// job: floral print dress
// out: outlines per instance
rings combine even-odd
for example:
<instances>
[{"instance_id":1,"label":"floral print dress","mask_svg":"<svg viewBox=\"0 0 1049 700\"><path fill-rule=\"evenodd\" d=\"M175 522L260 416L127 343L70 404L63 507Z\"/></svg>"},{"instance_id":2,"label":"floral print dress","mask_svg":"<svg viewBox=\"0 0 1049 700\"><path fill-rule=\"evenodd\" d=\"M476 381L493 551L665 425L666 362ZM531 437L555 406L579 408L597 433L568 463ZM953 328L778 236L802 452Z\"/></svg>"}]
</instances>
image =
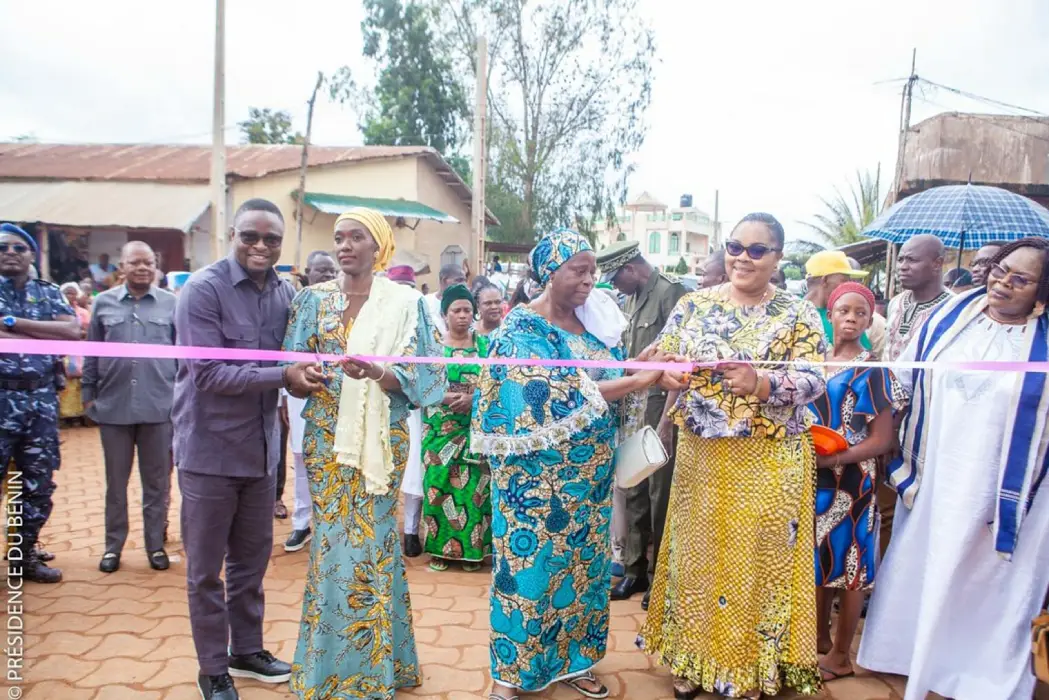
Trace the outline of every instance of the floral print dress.
<instances>
[{"instance_id":1,"label":"floral print dress","mask_svg":"<svg viewBox=\"0 0 1049 700\"><path fill-rule=\"evenodd\" d=\"M337 464L333 450L343 372L336 364L326 367L334 375L326 390L310 396L302 413L305 423L303 450L312 503L312 537L300 629L290 683L291 691L304 700L392 700L397 688L416 686L422 683L412 626L411 608L396 519L398 490L409 448L407 420L410 406L433 406L442 399L446 384L443 369L436 365L404 364L387 367L399 379L403 393L390 395L390 441L396 467L388 494L367 494L361 471ZM341 321L346 302L337 280L304 289L294 299L283 349L288 351L345 354L350 329ZM435 332L420 296L417 331L401 355L432 356L441 353Z\"/></svg>"},{"instance_id":2,"label":"floral print dress","mask_svg":"<svg viewBox=\"0 0 1049 700\"><path fill-rule=\"evenodd\" d=\"M497 365L482 368L473 419L472 448L489 456L492 475L493 586L491 592L491 672L494 681L529 692L538 691L553 683L587 672L605 656L608 638L611 552L610 525L616 439L622 421L624 435L637 429L643 416L644 399L631 394L618 405L607 405L594 382L622 376L622 370ZM490 358L623 360L622 347L610 349L589 333L574 335L554 326L523 305L513 310L491 337Z\"/></svg>"},{"instance_id":3,"label":"floral print dress","mask_svg":"<svg viewBox=\"0 0 1049 700\"><path fill-rule=\"evenodd\" d=\"M669 413L680 427L667 523L652 590L648 615L637 641L644 650L657 655L672 673L707 691L735 698L756 690L775 696L784 684L804 693L816 693L821 685L817 664L813 555L813 512L815 455L808 429L812 419L806 406L824 392L824 377L814 365L824 357L825 347L819 315L811 304L779 290L764 305L740 306L729 299L726 286L688 294L680 300L660 338L661 348L698 362L735 361L792 362L763 367L772 388L766 402L754 396L737 397L726 390L721 374L711 369L698 370Z\"/></svg>"}]
</instances>

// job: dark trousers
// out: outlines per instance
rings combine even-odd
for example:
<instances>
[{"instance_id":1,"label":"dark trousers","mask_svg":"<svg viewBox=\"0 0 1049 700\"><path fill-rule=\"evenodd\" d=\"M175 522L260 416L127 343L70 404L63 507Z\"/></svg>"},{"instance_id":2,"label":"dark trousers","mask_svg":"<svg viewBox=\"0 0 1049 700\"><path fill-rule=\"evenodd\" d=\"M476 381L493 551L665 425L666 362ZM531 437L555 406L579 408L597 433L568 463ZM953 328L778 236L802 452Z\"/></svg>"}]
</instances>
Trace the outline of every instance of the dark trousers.
<instances>
[{"instance_id":1,"label":"dark trousers","mask_svg":"<svg viewBox=\"0 0 1049 700\"><path fill-rule=\"evenodd\" d=\"M275 474L255 478L226 477L188 472L179 467L178 476L182 496L181 519L182 535L187 563L187 588L191 627L201 672L207 675L218 675L228 672L228 652L237 655L251 654L263 650L262 632L264 613L263 579L269 563L273 540L273 496L275 488ZM225 584L220 575L224 563L226 574Z\"/></svg>"},{"instance_id":2,"label":"dark trousers","mask_svg":"<svg viewBox=\"0 0 1049 700\"><path fill-rule=\"evenodd\" d=\"M672 440L667 464L637 486L624 489L626 510L627 532L624 556L625 575L643 578L656 567L666 519L674 467L676 440ZM650 395L646 411L645 422L653 427L657 426L662 415L665 403ZM647 551L651 543L653 551L652 561L648 560Z\"/></svg>"},{"instance_id":3,"label":"dark trousers","mask_svg":"<svg viewBox=\"0 0 1049 700\"><path fill-rule=\"evenodd\" d=\"M22 504L20 534L11 539L15 553L9 554L9 558L16 561L25 561L25 555L31 552L52 511L52 497L56 487L53 478L53 472L59 467L58 400L54 388L50 386L32 391L12 391L0 389L0 468L4 490L9 500L20 499ZM13 460L15 470L9 474L8 467Z\"/></svg>"},{"instance_id":4,"label":"dark trousers","mask_svg":"<svg viewBox=\"0 0 1049 700\"><path fill-rule=\"evenodd\" d=\"M280 450L279 461L277 467L275 502L281 500L285 489L287 470L287 451L290 427L281 421L280 432Z\"/></svg>"},{"instance_id":5,"label":"dark trousers","mask_svg":"<svg viewBox=\"0 0 1049 700\"><path fill-rule=\"evenodd\" d=\"M151 553L164 548L163 538L170 492L170 454L172 439L172 427L170 422L130 425L99 424L104 455L106 482L105 520L106 526L106 551L119 553L123 549L128 533L128 503L127 492L134 457L137 448L139 476L141 481L144 542L146 551Z\"/></svg>"},{"instance_id":6,"label":"dark trousers","mask_svg":"<svg viewBox=\"0 0 1049 700\"><path fill-rule=\"evenodd\" d=\"M879 483L876 494L876 498L880 519L879 540L880 556L883 560L889 544L891 536L895 509L898 497L898 493L894 487L884 483Z\"/></svg>"}]
</instances>

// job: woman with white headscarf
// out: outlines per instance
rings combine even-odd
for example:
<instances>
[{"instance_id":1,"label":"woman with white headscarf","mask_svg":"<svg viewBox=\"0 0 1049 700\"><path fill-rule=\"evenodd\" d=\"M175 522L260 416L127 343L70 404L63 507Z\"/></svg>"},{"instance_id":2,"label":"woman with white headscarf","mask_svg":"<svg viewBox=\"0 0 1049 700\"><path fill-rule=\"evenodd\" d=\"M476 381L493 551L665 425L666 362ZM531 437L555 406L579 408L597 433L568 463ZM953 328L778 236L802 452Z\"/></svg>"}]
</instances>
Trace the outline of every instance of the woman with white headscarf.
<instances>
[{"instance_id":1,"label":"woman with white headscarf","mask_svg":"<svg viewBox=\"0 0 1049 700\"><path fill-rule=\"evenodd\" d=\"M416 291L373 273L387 269L394 250L393 232L381 214L369 209L355 209L341 215L335 223L334 246L342 277L302 290L293 301L284 350L351 356L331 369L328 389L311 395L304 408L305 428L303 449L312 502L313 534L300 632L289 686L301 698L343 698L392 699L397 689L421 684L406 578L396 523L397 492L409 449L407 421L410 407L435 405L445 396L446 378L441 366L420 364L378 364L353 358L364 356L433 356L439 353L437 337L422 299Z\"/></svg>"}]
</instances>

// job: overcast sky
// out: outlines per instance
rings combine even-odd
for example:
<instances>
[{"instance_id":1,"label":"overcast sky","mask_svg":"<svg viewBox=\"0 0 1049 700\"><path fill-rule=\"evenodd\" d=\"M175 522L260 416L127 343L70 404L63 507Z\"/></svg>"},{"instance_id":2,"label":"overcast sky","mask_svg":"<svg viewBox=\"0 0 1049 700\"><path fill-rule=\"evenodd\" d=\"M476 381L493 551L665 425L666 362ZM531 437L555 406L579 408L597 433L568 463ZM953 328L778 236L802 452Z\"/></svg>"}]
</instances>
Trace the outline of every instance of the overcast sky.
<instances>
[{"instance_id":1,"label":"overcast sky","mask_svg":"<svg viewBox=\"0 0 1049 700\"><path fill-rule=\"evenodd\" d=\"M884 188L891 180L895 159L901 83L882 83L908 75L912 46L918 49L918 74L935 82L1049 113L1049 0L882 0L874 4L827 0L752 0L748 2L641 0L657 33L658 53L648 141L635 158L640 168L631 183L632 194L647 190L670 205L683 193L693 193L695 205L712 212L715 189L720 191L721 218L730 224L748 211L765 210L778 216L795 236L820 208L818 197L846 185L857 169L882 168ZM0 1L0 140L30 133L44 142L210 142L214 15L212 0L107 0L90 4L73 0ZM361 57L360 6L351 0L227 0L227 142L239 140L236 124L252 106L286 109L294 115L297 129L305 129L305 103L318 70L330 71L347 63L364 78L371 71ZM326 145L360 144L353 109L323 103L315 114L314 141ZM938 89L916 98L912 123L942 111L1001 111Z\"/></svg>"}]
</instances>

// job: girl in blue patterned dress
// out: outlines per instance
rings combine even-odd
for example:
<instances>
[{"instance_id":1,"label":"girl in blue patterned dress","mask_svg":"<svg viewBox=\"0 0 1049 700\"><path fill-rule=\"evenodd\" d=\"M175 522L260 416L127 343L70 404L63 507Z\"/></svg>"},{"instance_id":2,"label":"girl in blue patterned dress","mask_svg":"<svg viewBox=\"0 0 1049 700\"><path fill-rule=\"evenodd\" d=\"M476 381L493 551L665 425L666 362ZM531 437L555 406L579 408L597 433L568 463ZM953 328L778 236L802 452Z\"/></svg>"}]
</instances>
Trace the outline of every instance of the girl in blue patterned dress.
<instances>
[{"instance_id":1,"label":"girl in blue patterned dress","mask_svg":"<svg viewBox=\"0 0 1049 700\"><path fill-rule=\"evenodd\" d=\"M537 692L559 681L588 698L606 698L609 692L590 671L606 652L609 619L611 498L617 437L625 437L642 425L645 389L661 379L658 370L626 375L622 370L524 365L485 366L480 376L473 417L472 445L477 452L489 455L492 477L493 586L491 593L491 674L496 685L490 699L517 698L516 691ZM559 231L545 236L530 254L532 273L544 290L533 302L515 308L491 336L489 357L522 360L623 360L621 340L626 321L611 298L593 293L597 260L587 240L573 231Z\"/></svg>"},{"instance_id":2,"label":"girl in blue patterned dress","mask_svg":"<svg viewBox=\"0 0 1049 700\"><path fill-rule=\"evenodd\" d=\"M843 434L850 448L837 454L817 457L815 564L817 595L817 648L822 657L819 668L824 682L854 675L850 651L867 590L872 586L877 565L879 520L875 495L877 484L877 458L897 446L893 426L893 409L904 407L905 393L888 368L863 366L871 356L861 345L861 338L873 319L875 300L872 291L860 284L849 281L838 286L828 301L828 313L833 330L833 343L827 361L851 365L845 368L835 367L828 373L826 393L810 404L817 423ZM831 639L831 609L835 594L839 592L841 601L835 638Z\"/></svg>"}]
</instances>

